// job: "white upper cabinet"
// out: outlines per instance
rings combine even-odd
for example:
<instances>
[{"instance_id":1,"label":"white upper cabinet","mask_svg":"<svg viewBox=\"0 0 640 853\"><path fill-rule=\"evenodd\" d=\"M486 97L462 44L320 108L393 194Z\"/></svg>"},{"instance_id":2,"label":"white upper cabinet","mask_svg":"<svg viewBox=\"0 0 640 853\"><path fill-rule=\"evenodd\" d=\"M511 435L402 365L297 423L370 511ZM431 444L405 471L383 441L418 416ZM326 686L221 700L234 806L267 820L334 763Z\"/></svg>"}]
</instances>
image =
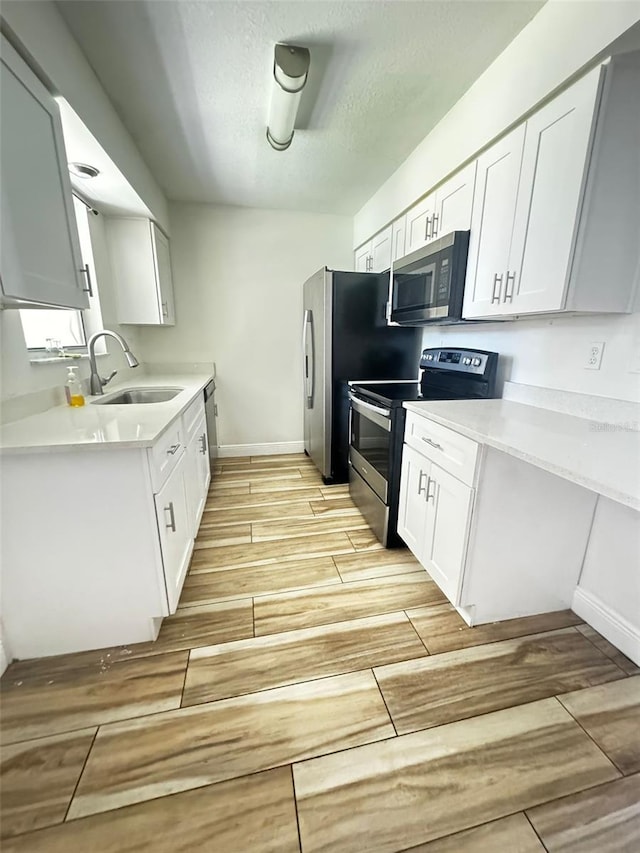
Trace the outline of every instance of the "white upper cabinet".
<instances>
[{"instance_id":1,"label":"white upper cabinet","mask_svg":"<svg viewBox=\"0 0 640 853\"><path fill-rule=\"evenodd\" d=\"M525 126L521 125L481 155L477 162L477 176L472 218L463 310L463 317L488 316L501 313L501 294L508 266L525 134Z\"/></svg>"},{"instance_id":2,"label":"white upper cabinet","mask_svg":"<svg viewBox=\"0 0 640 853\"><path fill-rule=\"evenodd\" d=\"M427 244L432 238L432 231L434 216L436 213L436 198L435 193L432 193L409 210L406 215L405 254L409 254Z\"/></svg>"},{"instance_id":3,"label":"white upper cabinet","mask_svg":"<svg viewBox=\"0 0 640 853\"><path fill-rule=\"evenodd\" d=\"M2 105L2 121L0 127L0 174L2 266L1 270L2 304L6 307L28 303L83 309L89 305L72 200L72 193L58 108L55 100L6 40L1 38L0 98Z\"/></svg>"},{"instance_id":4,"label":"white upper cabinet","mask_svg":"<svg viewBox=\"0 0 640 853\"><path fill-rule=\"evenodd\" d=\"M354 254L354 265L355 271L362 272L381 272L389 269L391 265L392 251L392 226L389 226L380 232L373 238L364 245L357 249Z\"/></svg>"},{"instance_id":5,"label":"white upper cabinet","mask_svg":"<svg viewBox=\"0 0 640 853\"><path fill-rule=\"evenodd\" d=\"M595 108L600 88L600 69L596 69L533 115L526 123L526 133L512 243L502 296L502 313L530 313L559 310L564 307L575 230L581 203L595 117Z\"/></svg>"},{"instance_id":6,"label":"white upper cabinet","mask_svg":"<svg viewBox=\"0 0 640 853\"><path fill-rule=\"evenodd\" d=\"M406 228L405 255L415 251L444 235L456 230L470 230L476 171L476 162L474 161L451 177L436 190L408 211L406 215Z\"/></svg>"},{"instance_id":7,"label":"white upper cabinet","mask_svg":"<svg viewBox=\"0 0 640 853\"><path fill-rule=\"evenodd\" d=\"M369 242L355 251L354 256L354 268L356 272L368 272L371 264L371 240Z\"/></svg>"},{"instance_id":8,"label":"white upper cabinet","mask_svg":"<svg viewBox=\"0 0 640 853\"><path fill-rule=\"evenodd\" d=\"M392 255L392 226L388 226L387 228L377 234L372 241L372 272L381 272L390 268Z\"/></svg>"},{"instance_id":9,"label":"white upper cabinet","mask_svg":"<svg viewBox=\"0 0 640 853\"><path fill-rule=\"evenodd\" d=\"M171 267L168 240L152 221L141 219L118 218L107 219L107 234L117 296L117 319L120 324L151 325L175 325L175 320Z\"/></svg>"},{"instance_id":10,"label":"white upper cabinet","mask_svg":"<svg viewBox=\"0 0 640 853\"><path fill-rule=\"evenodd\" d=\"M392 262L394 262L406 254L405 248L406 226L407 219L405 214L394 221L392 225Z\"/></svg>"},{"instance_id":11,"label":"white upper cabinet","mask_svg":"<svg viewBox=\"0 0 640 853\"><path fill-rule=\"evenodd\" d=\"M434 239L458 230L465 231L470 229L476 176L477 163L474 161L454 175L436 190L436 208L435 217L432 229Z\"/></svg>"},{"instance_id":12,"label":"white upper cabinet","mask_svg":"<svg viewBox=\"0 0 640 853\"><path fill-rule=\"evenodd\" d=\"M634 52L591 71L479 157L463 309L463 318L570 312L625 312L631 310L634 284L640 263L640 206L637 201L640 196L640 54Z\"/></svg>"}]
</instances>

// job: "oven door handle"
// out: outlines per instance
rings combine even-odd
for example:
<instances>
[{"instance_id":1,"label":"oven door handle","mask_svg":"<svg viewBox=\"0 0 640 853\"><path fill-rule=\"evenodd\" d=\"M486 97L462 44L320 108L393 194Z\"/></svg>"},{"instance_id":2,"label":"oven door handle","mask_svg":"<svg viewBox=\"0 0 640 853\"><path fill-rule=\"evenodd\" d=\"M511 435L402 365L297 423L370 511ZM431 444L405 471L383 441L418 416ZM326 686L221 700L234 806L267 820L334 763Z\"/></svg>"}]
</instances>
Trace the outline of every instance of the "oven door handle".
<instances>
[{"instance_id":1,"label":"oven door handle","mask_svg":"<svg viewBox=\"0 0 640 853\"><path fill-rule=\"evenodd\" d=\"M377 424L387 431L391 432L391 418L389 409L381 408L363 401L350 393L349 396L353 409L364 416L369 418Z\"/></svg>"}]
</instances>

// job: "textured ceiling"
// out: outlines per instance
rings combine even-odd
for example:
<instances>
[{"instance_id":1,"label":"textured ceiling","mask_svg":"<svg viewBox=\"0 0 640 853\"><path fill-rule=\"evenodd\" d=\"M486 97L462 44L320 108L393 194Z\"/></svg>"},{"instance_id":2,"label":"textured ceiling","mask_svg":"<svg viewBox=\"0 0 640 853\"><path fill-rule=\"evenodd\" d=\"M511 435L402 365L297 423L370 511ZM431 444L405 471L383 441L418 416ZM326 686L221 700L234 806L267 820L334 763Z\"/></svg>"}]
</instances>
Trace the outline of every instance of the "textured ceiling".
<instances>
[{"instance_id":1,"label":"textured ceiling","mask_svg":"<svg viewBox=\"0 0 640 853\"><path fill-rule=\"evenodd\" d=\"M60 0L58 6L160 185L170 199L351 214L356 212L543 5L544 0L441 2L398 0L264 2L215 0L209 2L128 0ZM288 152L272 151L265 138L274 44L279 41L310 47L311 73L303 95L294 140Z\"/></svg>"}]
</instances>

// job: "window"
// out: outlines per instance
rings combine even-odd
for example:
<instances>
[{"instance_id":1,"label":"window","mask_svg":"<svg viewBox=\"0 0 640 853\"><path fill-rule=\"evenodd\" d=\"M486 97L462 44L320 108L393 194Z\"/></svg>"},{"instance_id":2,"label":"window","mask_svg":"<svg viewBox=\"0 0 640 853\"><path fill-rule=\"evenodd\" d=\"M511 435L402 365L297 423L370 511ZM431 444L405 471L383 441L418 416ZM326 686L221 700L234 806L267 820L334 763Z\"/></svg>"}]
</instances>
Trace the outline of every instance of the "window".
<instances>
[{"instance_id":1,"label":"window","mask_svg":"<svg viewBox=\"0 0 640 853\"><path fill-rule=\"evenodd\" d=\"M29 350L39 350L43 349L54 355L62 348L74 348L86 346L86 338L83 320L81 311L58 309L49 310L37 309L21 310L21 318L26 345Z\"/></svg>"},{"instance_id":2,"label":"window","mask_svg":"<svg viewBox=\"0 0 640 853\"><path fill-rule=\"evenodd\" d=\"M63 309L41 309L33 308L21 310L20 314L26 346L35 361L63 356L65 350L86 352L87 336L86 328L91 331L102 327L99 303L95 292L96 278L89 223L89 211L84 203L74 196L74 207L83 262L88 265L94 287L94 294L89 300L89 309L82 311Z\"/></svg>"}]
</instances>

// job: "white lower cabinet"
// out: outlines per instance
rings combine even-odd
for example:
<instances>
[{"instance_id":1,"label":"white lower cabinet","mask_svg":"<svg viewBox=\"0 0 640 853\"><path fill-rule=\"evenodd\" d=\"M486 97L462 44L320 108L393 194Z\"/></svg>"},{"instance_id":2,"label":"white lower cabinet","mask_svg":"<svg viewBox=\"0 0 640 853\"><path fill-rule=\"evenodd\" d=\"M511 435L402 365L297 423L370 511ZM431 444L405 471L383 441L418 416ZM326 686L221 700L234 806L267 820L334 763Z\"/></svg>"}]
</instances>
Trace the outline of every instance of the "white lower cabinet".
<instances>
[{"instance_id":1,"label":"white lower cabinet","mask_svg":"<svg viewBox=\"0 0 640 853\"><path fill-rule=\"evenodd\" d=\"M188 510L185 478L187 466L187 451L183 451L179 460L161 489L155 496L155 505L169 609L172 613L176 610L180 594L188 566L193 544L193 522Z\"/></svg>"},{"instance_id":2,"label":"white lower cabinet","mask_svg":"<svg viewBox=\"0 0 640 853\"><path fill-rule=\"evenodd\" d=\"M185 469L185 482L188 508L193 538L197 533L205 504L211 475L210 470L210 464L205 417L203 416L196 425L186 450Z\"/></svg>"},{"instance_id":3,"label":"white lower cabinet","mask_svg":"<svg viewBox=\"0 0 640 853\"><path fill-rule=\"evenodd\" d=\"M459 599L473 490L442 469L425 456L405 444L403 452L398 529L398 533L450 600L456 605Z\"/></svg>"},{"instance_id":4,"label":"white lower cabinet","mask_svg":"<svg viewBox=\"0 0 640 853\"><path fill-rule=\"evenodd\" d=\"M425 502L427 506L426 526L422 561L430 574L450 600L457 601L460 593L472 500L473 490L434 464L432 464L427 481Z\"/></svg>"},{"instance_id":5,"label":"white lower cabinet","mask_svg":"<svg viewBox=\"0 0 640 853\"><path fill-rule=\"evenodd\" d=\"M425 537L427 508L425 487L430 466L430 461L405 444L403 449L398 522L398 533L417 558L422 562L423 548Z\"/></svg>"},{"instance_id":6,"label":"white lower cabinet","mask_svg":"<svg viewBox=\"0 0 640 853\"><path fill-rule=\"evenodd\" d=\"M2 619L8 644L16 658L24 659L155 640L162 620L176 610L207 493L210 475L203 398L198 396L150 447L100 447L62 450L48 453L28 452L3 456L0 486L0 563L2 578ZM25 518L33 535L25 534ZM65 501L54 499L63 490Z\"/></svg>"},{"instance_id":7,"label":"white lower cabinet","mask_svg":"<svg viewBox=\"0 0 640 853\"><path fill-rule=\"evenodd\" d=\"M571 608L589 537L597 495L571 482L512 456L476 442L422 416L408 412L402 461L398 523L398 534L467 622L472 625Z\"/></svg>"}]
</instances>

